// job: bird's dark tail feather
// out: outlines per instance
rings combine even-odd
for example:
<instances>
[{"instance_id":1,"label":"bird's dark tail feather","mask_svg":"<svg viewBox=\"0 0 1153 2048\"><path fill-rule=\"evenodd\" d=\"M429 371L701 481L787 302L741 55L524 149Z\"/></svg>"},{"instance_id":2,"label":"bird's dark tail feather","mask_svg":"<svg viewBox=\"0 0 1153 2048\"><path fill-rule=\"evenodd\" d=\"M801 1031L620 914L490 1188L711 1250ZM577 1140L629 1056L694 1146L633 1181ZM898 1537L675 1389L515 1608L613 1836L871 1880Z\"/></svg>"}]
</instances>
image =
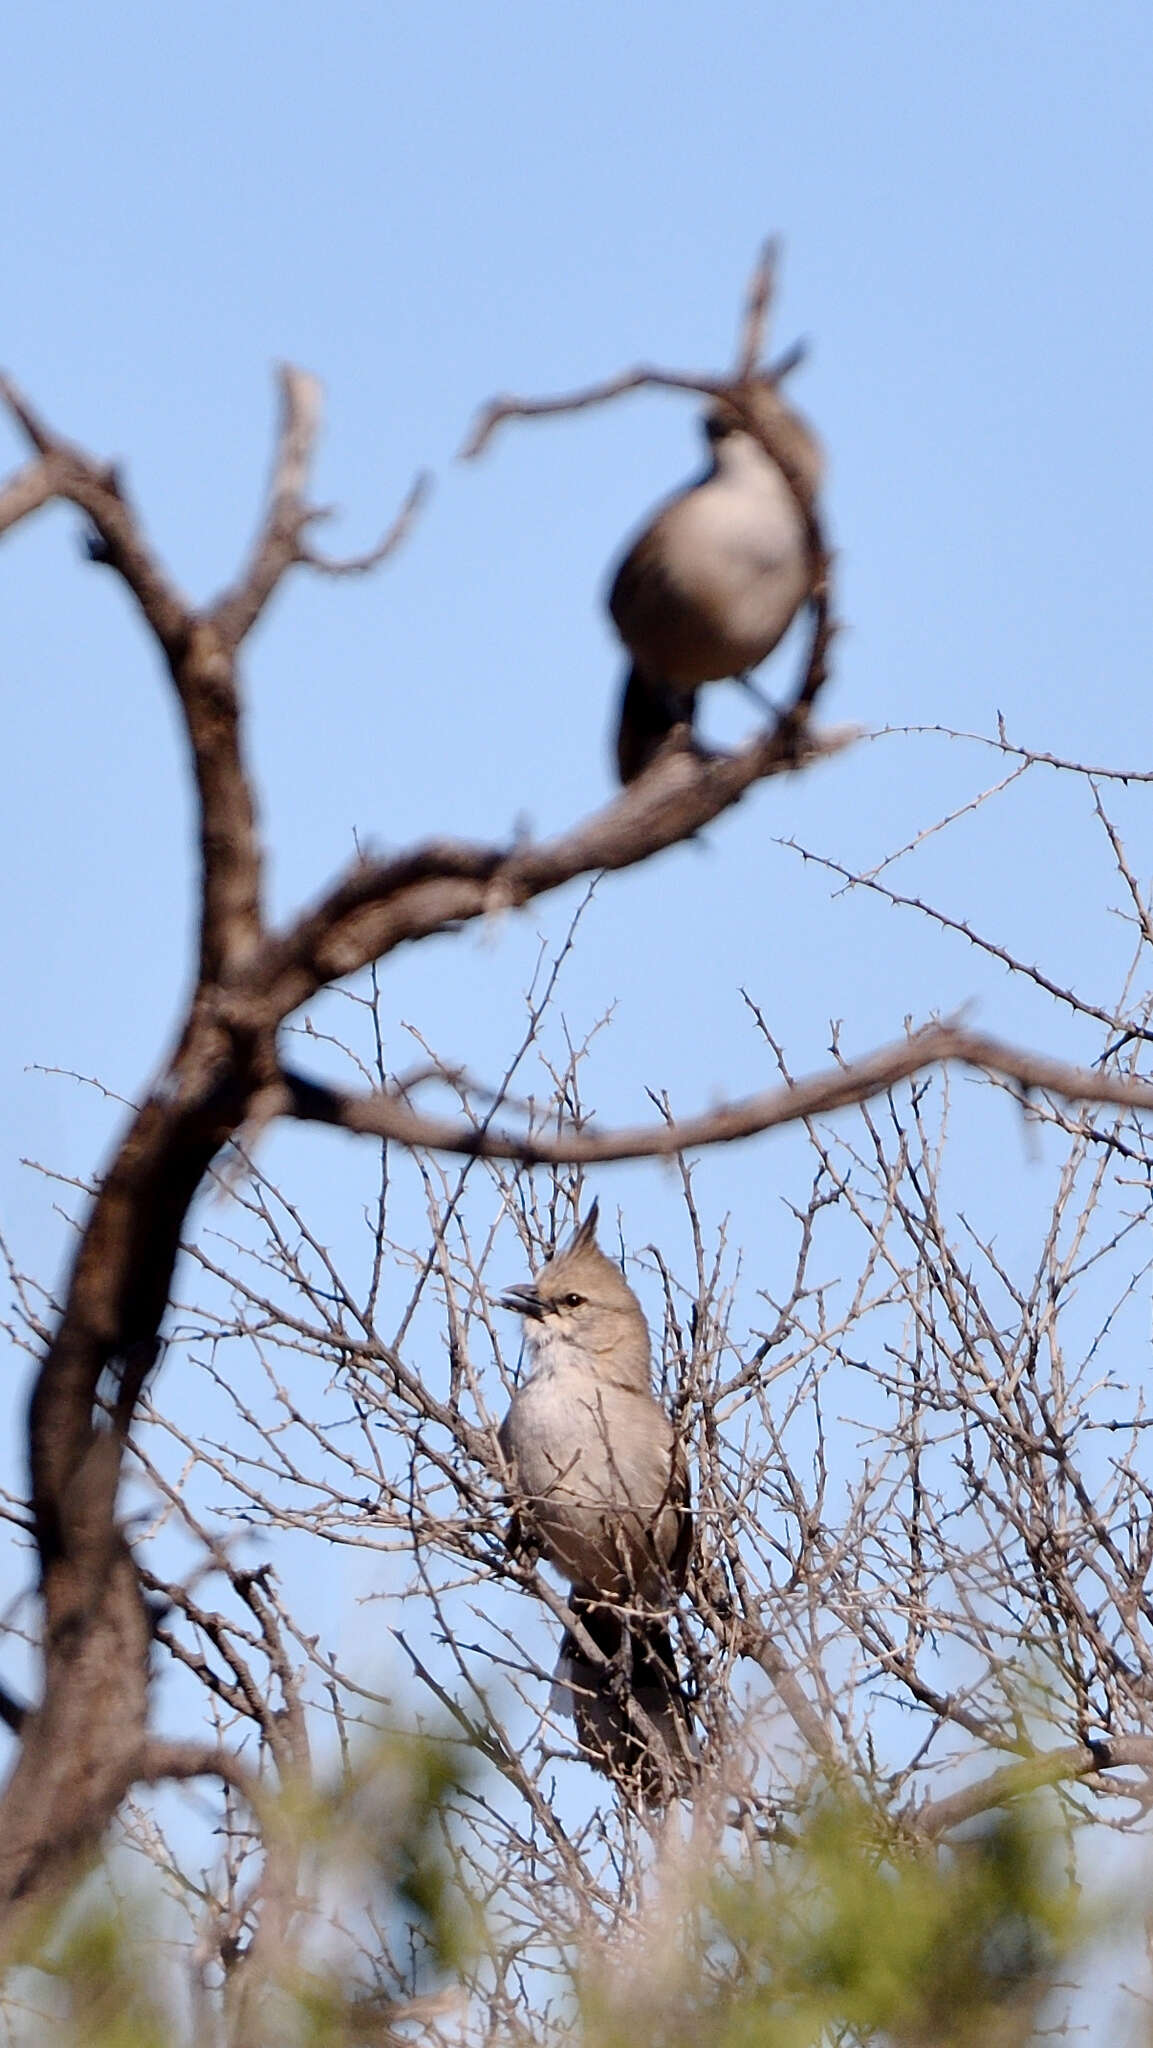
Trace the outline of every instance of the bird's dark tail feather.
<instances>
[{"instance_id":1,"label":"bird's dark tail feather","mask_svg":"<svg viewBox=\"0 0 1153 2048\"><path fill-rule=\"evenodd\" d=\"M554 1702L572 1715L581 1748L593 1767L639 1794L648 1806L661 1806L689 1791L696 1754L690 1702L679 1680L668 1626L661 1617L622 1616L618 1609L574 1594L569 1601L583 1632L606 1661L594 1661L572 1630L566 1630L554 1679Z\"/></svg>"},{"instance_id":2,"label":"bird's dark tail feather","mask_svg":"<svg viewBox=\"0 0 1153 2048\"><path fill-rule=\"evenodd\" d=\"M617 768L621 783L628 786L654 758L677 728L682 727L691 735L695 704L695 691L678 692L666 683L651 680L634 665L627 675L621 699L616 745Z\"/></svg>"}]
</instances>

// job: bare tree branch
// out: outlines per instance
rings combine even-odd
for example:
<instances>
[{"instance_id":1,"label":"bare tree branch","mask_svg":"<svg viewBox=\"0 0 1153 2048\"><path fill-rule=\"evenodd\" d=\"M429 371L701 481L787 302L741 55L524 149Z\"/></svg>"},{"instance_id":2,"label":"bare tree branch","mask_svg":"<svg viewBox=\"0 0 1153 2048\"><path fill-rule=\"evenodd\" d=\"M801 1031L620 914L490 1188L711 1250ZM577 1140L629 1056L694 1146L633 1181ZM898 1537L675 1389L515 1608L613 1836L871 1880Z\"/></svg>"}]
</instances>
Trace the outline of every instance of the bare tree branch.
<instances>
[{"instance_id":1,"label":"bare tree branch","mask_svg":"<svg viewBox=\"0 0 1153 2048\"><path fill-rule=\"evenodd\" d=\"M833 755L854 742L856 728L836 729L824 735L799 734L787 711L776 724L731 755L703 760L686 753L666 756L606 807L564 835L536 846L501 849L448 841L433 842L387 862L362 862L282 935L271 936L249 982L266 989L272 1011L282 1020L329 982L351 974L399 946L482 916L517 907L590 872L628 868L698 832L738 801L756 782Z\"/></svg>"},{"instance_id":2,"label":"bare tree branch","mask_svg":"<svg viewBox=\"0 0 1153 2048\"><path fill-rule=\"evenodd\" d=\"M168 1781L181 1782L200 1777L217 1777L241 1794L255 1815L268 1805L268 1796L259 1781L238 1756L224 1746L209 1742L169 1740L150 1736L137 1753L134 1775L136 1782L156 1784Z\"/></svg>"},{"instance_id":3,"label":"bare tree branch","mask_svg":"<svg viewBox=\"0 0 1153 2048\"><path fill-rule=\"evenodd\" d=\"M244 1979L232 1988L236 2020L232 2038L239 2048L247 2041L268 2038L259 2029L258 2012L266 1991L286 1972L288 1940L297 1899L298 1852L291 1829L277 1803L243 1761L221 1744L169 1741L153 1737L146 1740L138 1753L132 1781L150 1784L187 1781L202 1777L217 1777L242 1796L260 1830L264 1856L258 1891L249 1903L249 1914L258 1907L256 1929L244 1959Z\"/></svg>"},{"instance_id":4,"label":"bare tree branch","mask_svg":"<svg viewBox=\"0 0 1153 2048\"><path fill-rule=\"evenodd\" d=\"M1025 1097L1038 1090L1064 1102L1108 1104L1135 1110L1153 1110L1153 1083L1081 1067L1015 1047L955 1024L928 1025L905 1039L858 1059L690 1118L603 1132L587 1126L571 1134L510 1134L420 1113L401 1093L348 1094L287 1071L282 1075L287 1094L285 1112L300 1120L322 1122L357 1133L393 1139L410 1146L532 1165L590 1164L646 1157L668 1157L699 1148L729 1143L870 1100L929 1067L955 1063L1012 1082Z\"/></svg>"},{"instance_id":5,"label":"bare tree branch","mask_svg":"<svg viewBox=\"0 0 1153 2048\"><path fill-rule=\"evenodd\" d=\"M51 500L57 494L60 479L59 466L50 459L28 465L12 476L0 491L0 535Z\"/></svg>"},{"instance_id":6,"label":"bare tree branch","mask_svg":"<svg viewBox=\"0 0 1153 2048\"><path fill-rule=\"evenodd\" d=\"M500 424L510 419L549 417L592 407L643 388L667 389L718 399L729 395L729 380L701 373L682 373L641 365L578 391L544 399L494 398L481 409L459 453L462 460L474 460L484 452Z\"/></svg>"},{"instance_id":7,"label":"bare tree branch","mask_svg":"<svg viewBox=\"0 0 1153 2048\"><path fill-rule=\"evenodd\" d=\"M45 459L52 482L52 495L71 501L90 518L99 536L100 560L117 569L170 662L178 661L192 621L191 609L161 569L142 538L113 466L100 464L55 434L42 422L9 379L0 376L0 397L33 445Z\"/></svg>"},{"instance_id":8,"label":"bare tree branch","mask_svg":"<svg viewBox=\"0 0 1153 2048\"><path fill-rule=\"evenodd\" d=\"M780 256L779 240L768 238L751 273L733 369L727 376L670 371L642 365L572 393L544 399L504 397L494 398L481 409L459 454L462 460L476 459L485 449L500 425L509 419L548 417L588 408L643 388L670 389L740 404L741 392L766 374L757 368L763 349ZM767 373L774 382L789 373L804 352L792 351ZM764 439L764 422L750 421L750 430ZM765 439L768 452L777 459L777 447Z\"/></svg>"},{"instance_id":9,"label":"bare tree branch","mask_svg":"<svg viewBox=\"0 0 1153 2048\"><path fill-rule=\"evenodd\" d=\"M1083 1779L1104 1772L1134 1767L1153 1774L1153 1736L1127 1736L1069 1746L1016 1762L957 1792L921 1806L915 1813L914 1825L921 1835L936 1839L969 1820L1046 1787Z\"/></svg>"},{"instance_id":10,"label":"bare tree branch","mask_svg":"<svg viewBox=\"0 0 1153 2048\"><path fill-rule=\"evenodd\" d=\"M765 243L750 280L736 360L736 374L739 381L753 377L764 350L768 317L775 287L776 272L780 261L781 249L779 239L771 236Z\"/></svg>"},{"instance_id":11,"label":"bare tree branch","mask_svg":"<svg viewBox=\"0 0 1153 2048\"><path fill-rule=\"evenodd\" d=\"M301 560L301 534L311 515L304 496L322 414L322 388L317 378L286 363L279 371L281 420L265 515L248 564L236 586L222 594L208 615L223 648L232 653L247 636L288 570Z\"/></svg>"},{"instance_id":12,"label":"bare tree branch","mask_svg":"<svg viewBox=\"0 0 1153 2048\"><path fill-rule=\"evenodd\" d=\"M891 890L871 874L859 874L837 859L817 853L793 839L780 842L804 862L837 875L849 889L862 889L875 894L893 907L914 910L944 929L958 934L978 950L998 960L1013 972L1027 977L1046 994L1052 996L1078 1014L1093 1018L1107 1025L1115 1025L1117 1020L1102 1007L1085 1001L1071 990L1062 987L1037 966L1015 958L1008 948L982 935L964 920L940 911L923 899Z\"/></svg>"},{"instance_id":13,"label":"bare tree branch","mask_svg":"<svg viewBox=\"0 0 1153 2048\"><path fill-rule=\"evenodd\" d=\"M415 479L393 522L376 545L360 555L340 558L327 556L310 544L302 544L299 559L318 572L335 577L358 576L375 570L402 544L431 490L432 480L429 472L421 472Z\"/></svg>"},{"instance_id":14,"label":"bare tree branch","mask_svg":"<svg viewBox=\"0 0 1153 2048\"><path fill-rule=\"evenodd\" d=\"M579 1174L522 1182L501 1163L565 1168L679 1154L802 1123L815 1161L811 1195L796 1206L796 1257L757 1274L765 1327L731 1336L720 1255L711 1268L684 1164L697 1272L684 1288L658 1259L666 1313L662 1382L681 1431L697 1436L701 1551L676 1629L701 1730L701 1796L764 1821L788 1794L783 1763L767 1788L736 1756L733 1669L752 1698L741 1736L753 1755L767 1688L791 1744L835 1781L881 1784L860 1699L897 1696L916 1734L896 1773L910 1826L929 1840L1036 1785L1153 1768L1153 1740L1139 1731L1153 1681L1150 1499L1131 1453L1146 1417L1093 1418L1095 1459L1080 1456L1081 1396L1056 1348L1057 1307L1094 1256L1084 1219L1058 1208L1036 1274L1026 1284L1002 1270L994 1244L950 1239L922 1115L925 1087L892 1092L930 1067L957 1064L1002 1081L1053 1121L1061 1103L1109 1107L1108 1134L1142 1160L1153 1081L1049 1058L947 1022L795 1080L778 1053L776 1086L682 1119L602 1131L583 1116L571 1043L556 1064L548 1119L500 1094L481 1111L464 1075L433 1059L423 1070L454 1090L455 1116L426 1115L384 1062L381 1029L355 1094L282 1069L275 1033L310 997L402 945L529 902L587 874L626 868L707 827L757 782L837 753L854 734L810 730L833 639L828 551L817 509L758 400L790 362L759 372L774 282L771 249L752 275L732 374L720 378L641 368L563 399L493 401L469 442L477 454L503 419L578 409L648 384L727 400L781 467L806 523L815 594L799 677L785 710L730 757L672 751L600 812L540 845L430 841L394 857L361 861L279 931L268 927L252 774L245 756L238 653L284 577L298 564L331 574L366 573L398 546L421 500L419 483L378 547L341 563L312 548L308 480L319 422L319 386L285 368L272 477L254 543L236 581L203 611L190 606L157 562L116 473L56 436L9 385L0 391L35 455L0 491L0 531L59 497L92 522L96 558L121 574L166 659L189 742L201 818L201 934L195 989L162 1078L132 1119L95 1194L33 1394L29 1453L44 1610L43 1687L27 1712L0 1690L0 1715L22 1738L0 1811L0 1920L53 1895L88 1858L132 1783L215 1775L250 1806L267 1854L260 1939L271 1976L297 1901L284 1815L231 1743L237 1728L288 1781L308 1777L308 1683L330 1688L339 1741L381 1706L282 1605L272 1572L234 1567L205 1524L198 1540L225 1585L221 1614L178 1587L160 1625L115 1516L122 1451L156 1360L190 1206L228 1140L277 1113L403 1144L424 1180L432 1245L399 1250L387 1228L389 1156L382 1151L368 1293L359 1293L297 1211L279 1213L256 1173L235 1200L267 1236L244 1283L218 1261L228 1307L197 1312L188 1354L237 1416L237 1440L169 1436L234 1503L247 1533L278 1525L409 1560L407 1589L433 1617L428 1654L407 1651L420 1682L504 1775L499 1815L478 1791L471 1812L531 1933L536 1859L565 1887L571 1926L626 1924L625 1890L641 1891L644 1854L597 1818L570 1839L553 1806L550 1775L571 1752L541 1696L548 1670L500 1606L522 1585L499 1550L500 1480L490 1396L515 1378L485 1283L491 1221L478 1251L460 1196L467 1174L426 1155L486 1159L504 1228L533 1254L579 1197ZM211 1694L220 1741L164 1744L148 1735L150 1659L159 1640ZM914 1774L971 1753L990 1730L1019 1761L961 1792L917 1807ZM1060 1700L1062 1748L1036 1759L1010 1676L1014 1657L1049 1675ZM231 1340L249 1347L271 1387L277 1422L263 1430L215 1356ZM834 1372L838 1417L857 1383L869 1390L853 1453L830 1486L824 1377ZM820 1221L830 1212L866 1244L858 1278L830 1280ZM485 1690L494 1665L541 1731L534 1765ZM1117 826L1097 808L1144 944L1153 929ZM155 1467L163 1514L184 1513L184 1493ZM573 1625L554 1591L531 1582L546 1615ZM414 1276L407 1302L389 1301L405 1257ZM862 1113L831 1136L822 1120L853 1105ZM242 1928L249 1876L230 1892ZM1064 1121L1076 1145L1101 1135ZM965 1503L946 1501L945 1466Z\"/></svg>"}]
</instances>

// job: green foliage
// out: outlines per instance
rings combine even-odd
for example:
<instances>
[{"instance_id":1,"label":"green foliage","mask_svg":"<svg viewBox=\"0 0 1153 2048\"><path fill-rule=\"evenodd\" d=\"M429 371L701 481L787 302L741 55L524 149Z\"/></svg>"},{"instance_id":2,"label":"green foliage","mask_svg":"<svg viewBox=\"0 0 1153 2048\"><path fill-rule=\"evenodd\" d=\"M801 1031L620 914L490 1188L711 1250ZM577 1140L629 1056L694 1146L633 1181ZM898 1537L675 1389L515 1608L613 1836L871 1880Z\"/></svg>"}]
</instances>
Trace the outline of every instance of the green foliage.
<instances>
[{"instance_id":1,"label":"green foliage","mask_svg":"<svg viewBox=\"0 0 1153 2048\"><path fill-rule=\"evenodd\" d=\"M1055 1870L1047 1836L1020 1813L1000 1814L958 1846L931 1852L902 1841L864 1806L830 1800L819 1805L795 1845L767 1850L752 1868L715 1877L669 1921L656 1927L643 1955L584 1974L580 1989L589 2048L790 2048L817 2048L821 2043L883 2040L907 2048L1008 2048L1027 2039L1058 1962L1091 1931L1074 1887Z\"/></svg>"},{"instance_id":2,"label":"green foliage","mask_svg":"<svg viewBox=\"0 0 1153 2048\"><path fill-rule=\"evenodd\" d=\"M574 2048L837 2048L868 2042L891 2048L1025 2048L1059 1967L1119 1913L1117 1902L1088 1913L1035 1809L1000 1812L949 1847L928 1848L898 1831L881 1811L850 1798L817 1802L797 1837L748 1849L740 1866L709 1867L692 1843L667 1855L635 1932L587 1948L575 1970ZM229 1969L201 1987L200 2012L212 2011L209 2035L190 2027L177 1949L158 1934L154 1897L117 1913L87 1888L38 1939L11 1979L8 2040L24 2048L170 2048L209 2037L222 2048L347 2048L405 2038L460 1980L485 1973L481 1923L454 1869L450 1800L464 1773L451 1744L388 1739L324 1797L283 1798L276 1807L275 1831L313 1903L275 1938L247 1935ZM330 1934L360 1915L357 1943L342 1953Z\"/></svg>"},{"instance_id":3,"label":"green foliage","mask_svg":"<svg viewBox=\"0 0 1153 2048\"><path fill-rule=\"evenodd\" d=\"M204 2037L204 2015L212 2014L209 2038L228 2048L351 2048L360 2042L387 2041L392 2016L463 1968L481 1937L480 1923L456 1878L445 1804L468 1776L468 1756L453 1742L393 1736L381 1740L326 1793L290 1790L262 1805L261 1822L269 1854L254 1913L237 1901L237 1931L223 1940L205 1925L205 1955L217 1955L192 1988L202 2024L188 2025L187 1945L162 1936L158 1924L159 1889L117 1907L106 1874L95 1872L56 1915L30 1925L0 1993L0 2012L13 2048L167 2048Z\"/></svg>"},{"instance_id":4,"label":"green foliage","mask_svg":"<svg viewBox=\"0 0 1153 2048\"><path fill-rule=\"evenodd\" d=\"M172 2009L162 1996L156 1962L160 1945L151 1939L144 1912L136 1917L109 1900L106 1890L94 1901L87 1885L40 1939L36 1939L5 1985L8 2038L21 2044L52 2044L52 2048L171 2048L174 2038Z\"/></svg>"},{"instance_id":5,"label":"green foliage","mask_svg":"<svg viewBox=\"0 0 1153 2048\"><path fill-rule=\"evenodd\" d=\"M290 1815L297 1853L308 1853L328 1881L349 1890L387 1922L399 1921L407 1931L406 1943L417 1937L430 1969L458 1970L483 1934L455 1872L445 1805L471 1776L471 1756L457 1741L393 1735L376 1742L333 1791L303 1800Z\"/></svg>"}]
</instances>

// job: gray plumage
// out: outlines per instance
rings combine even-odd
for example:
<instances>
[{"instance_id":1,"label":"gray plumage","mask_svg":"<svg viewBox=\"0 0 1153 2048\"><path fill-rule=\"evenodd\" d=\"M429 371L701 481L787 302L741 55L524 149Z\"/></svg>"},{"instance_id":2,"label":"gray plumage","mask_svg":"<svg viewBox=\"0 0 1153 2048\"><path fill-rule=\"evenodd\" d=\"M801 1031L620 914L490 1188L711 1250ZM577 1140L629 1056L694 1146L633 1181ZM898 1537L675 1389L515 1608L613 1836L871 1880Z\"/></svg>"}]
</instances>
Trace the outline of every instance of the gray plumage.
<instances>
[{"instance_id":1,"label":"gray plumage","mask_svg":"<svg viewBox=\"0 0 1153 2048\"><path fill-rule=\"evenodd\" d=\"M632 662L623 690L617 745L618 772L624 784L638 776L678 726L691 733L697 690L707 682L748 675L775 648L813 587L806 526L797 499L777 464L729 405L712 407L704 421L713 459L705 473L661 507L628 549L612 581L609 610ZM802 418L786 406L774 386L766 381L747 396L792 471L806 508L814 501L824 465L820 445Z\"/></svg>"},{"instance_id":2,"label":"gray plumage","mask_svg":"<svg viewBox=\"0 0 1153 2048\"><path fill-rule=\"evenodd\" d=\"M508 1290L503 1303L523 1315L532 1366L499 1432L512 1480L514 1512L509 1544L536 1547L571 1585L570 1606L579 1630L567 1630L557 1670L557 1700L573 1714L581 1744L597 1767L635 1780L646 1798L657 1803L684 1784L692 1748L690 1707L678 1680L665 1613L683 1583L692 1539L687 1462L667 1416L652 1394L649 1336L639 1302L617 1266L597 1247L597 1205L531 1285ZM582 1631L605 1661L590 1655Z\"/></svg>"}]
</instances>

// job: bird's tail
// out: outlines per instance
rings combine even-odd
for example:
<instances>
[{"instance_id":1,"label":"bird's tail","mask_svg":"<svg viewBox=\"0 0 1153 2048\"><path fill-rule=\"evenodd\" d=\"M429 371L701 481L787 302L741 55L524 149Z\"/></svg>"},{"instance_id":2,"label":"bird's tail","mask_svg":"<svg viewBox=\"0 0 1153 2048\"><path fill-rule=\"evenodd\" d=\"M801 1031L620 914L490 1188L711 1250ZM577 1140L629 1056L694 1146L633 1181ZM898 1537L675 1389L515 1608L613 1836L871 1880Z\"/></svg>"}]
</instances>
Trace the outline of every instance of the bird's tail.
<instances>
[{"instance_id":1,"label":"bird's tail","mask_svg":"<svg viewBox=\"0 0 1153 2048\"><path fill-rule=\"evenodd\" d=\"M639 1794L646 1804L660 1806L688 1791L697 1750L693 1734L691 1705L678 1676L669 1628L661 1616L642 1617L573 1593L569 1601L581 1634L566 1629L554 1678L553 1704L572 1715L581 1749L595 1768ZM600 1659L591 1656L580 1634L600 1652Z\"/></svg>"},{"instance_id":2,"label":"bird's tail","mask_svg":"<svg viewBox=\"0 0 1153 2048\"><path fill-rule=\"evenodd\" d=\"M652 760L676 728L682 727L691 732L695 706L695 690L676 691L668 684L650 679L634 665L628 673L622 693L617 731L616 754L619 779L625 785L631 783Z\"/></svg>"}]
</instances>

